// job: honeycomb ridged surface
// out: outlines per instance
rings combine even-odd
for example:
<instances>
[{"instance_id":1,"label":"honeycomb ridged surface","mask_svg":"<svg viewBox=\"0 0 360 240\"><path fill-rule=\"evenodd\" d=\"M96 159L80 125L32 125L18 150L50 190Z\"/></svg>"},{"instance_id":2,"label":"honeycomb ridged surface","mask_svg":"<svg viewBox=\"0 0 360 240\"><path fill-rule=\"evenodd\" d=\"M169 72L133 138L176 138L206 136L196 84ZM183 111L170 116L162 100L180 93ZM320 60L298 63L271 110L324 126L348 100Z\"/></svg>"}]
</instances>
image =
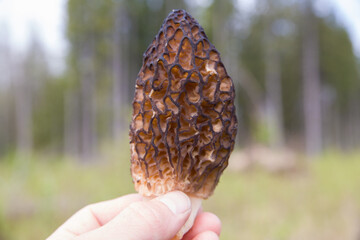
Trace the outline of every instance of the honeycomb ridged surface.
<instances>
[{"instance_id":1,"label":"honeycomb ridged surface","mask_svg":"<svg viewBox=\"0 0 360 240\"><path fill-rule=\"evenodd\" d=\"M130 128L131 160L131 171L136 190L144 196L158 196L174 190L180 190L191 196L206 198L211 195L219 180L220 176L228 164L228 159L233 148L237 129L237 123L234 104L235 95L233 81L228 75L218 52L208 39L203 29L196 20L183 10L173 10L164 21L159 32L144 54L142 67L139 72L136 81L132 120Z\"/></svg>"}]
</instances>

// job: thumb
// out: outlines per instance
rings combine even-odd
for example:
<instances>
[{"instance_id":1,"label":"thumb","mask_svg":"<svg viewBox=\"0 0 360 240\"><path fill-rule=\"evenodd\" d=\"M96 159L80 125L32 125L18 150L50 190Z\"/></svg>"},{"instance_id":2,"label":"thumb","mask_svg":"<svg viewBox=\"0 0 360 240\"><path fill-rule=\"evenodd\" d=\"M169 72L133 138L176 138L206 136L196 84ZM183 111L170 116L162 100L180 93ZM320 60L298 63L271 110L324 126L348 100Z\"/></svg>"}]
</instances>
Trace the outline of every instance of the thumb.
<instances>
[{"instance_id":1,"label":"thumb","mask_svg":"<svg viewBox=\"0 0 360 240\"><path fill-rule=\"evenodd\" d=\"M112 220L107 224L96 230L89 232L83 236L78 236L82 239L94 240L101 239L107 239L142 240L168 240L175 236L176 234L185 223L189 216L191 211L191 202L187 195L179 191L175 191L148 201L135 202L131 204Z\"/></svg>"}]
</instances>

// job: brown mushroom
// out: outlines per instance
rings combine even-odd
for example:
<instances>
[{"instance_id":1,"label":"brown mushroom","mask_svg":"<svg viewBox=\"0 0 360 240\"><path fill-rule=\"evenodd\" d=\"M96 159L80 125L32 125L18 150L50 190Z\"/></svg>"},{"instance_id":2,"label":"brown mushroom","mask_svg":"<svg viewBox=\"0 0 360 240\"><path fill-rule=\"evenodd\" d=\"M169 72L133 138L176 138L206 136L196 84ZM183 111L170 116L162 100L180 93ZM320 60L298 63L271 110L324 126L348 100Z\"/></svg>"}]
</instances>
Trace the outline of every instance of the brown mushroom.
<instances>
[{"instance_id":1,"label":"brown mushroom","mask_svg":"<svg viewBox=\"0 0 360 240\"><path fill-rule=\"evenodd\" d=\"M183 10L173 10L164 21L158 34L143 55L143 64L136 80L132 122L130 127L131 161L131 171L136 190L142 195L150 198L158 196L174 190L179 190L187 194L192 199L193 213L177 237L181 238L192 225L201 204L201 199L206 199L212 194L222 173L228 164L228 159L234 146L234 142L237 131L237 123L234 102L235 94L233 81L228 75L217 50L209 41L203 29L195 19Z\"/></svg>"}]
</instances>

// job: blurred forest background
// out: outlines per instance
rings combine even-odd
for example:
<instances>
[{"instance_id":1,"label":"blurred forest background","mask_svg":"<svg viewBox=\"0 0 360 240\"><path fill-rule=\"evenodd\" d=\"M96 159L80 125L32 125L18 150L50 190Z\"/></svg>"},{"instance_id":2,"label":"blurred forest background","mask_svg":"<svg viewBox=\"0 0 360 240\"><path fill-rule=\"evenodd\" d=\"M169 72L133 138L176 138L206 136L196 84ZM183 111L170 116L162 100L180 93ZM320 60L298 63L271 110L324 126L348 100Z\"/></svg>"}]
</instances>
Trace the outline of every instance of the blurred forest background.
<instances>
[{"instance_id":1,"label":"blurred forest background","mask_svg":"<svg viewBox=\"0 0 360 240\"><path fill-rule=\"evenodd\" d=\"M360 239L360 123L360 59L355 53L347 30L337 19L334 13L321 11L322 5L310 0L257 0L254 9L242 8L241 1L229 0L194 1L166 0L67 0L66 34L68 49L65 69L59 73L50 69L51 58L43 47L35 28L25 54L20 55L13 51L5 27L0 30L0 239L35 239L44 238L77 209L92 201L103 200L133 191L129 170L129 157L128 132L136 76L142 64L142 54L157 33L164 19L172 9L183 8L199 21L211 41L221 54L222 59L236 87L236 99L239 127L233 163L245 158L243 153L255 148L266 155L262 159L283 158L285 162L296 159L296 164L290 167L294 173L285 178L257 170L251 173L240 174L236 171L243 168L241 164L234 165L235 170L225 174L217 194L204 205L219 215L224 223L223 239ZM227 204L220 204L227 193ZM319 160L308 164L307 159Z\"/></svg>"},{"instance_id":2,"label":"blurred forest background","mask_svg":"<svg viewBox=\"0 0 360 240\"><path fill-rule=\"evenodd\" d=\"M94 1L69 0L67 6L66 34L69 46L65 70L60 74L53 74L49 68L49 58L34 29L26 55L18 56L12 52L6 31L2 31L0 50L1 54L0 145L0 157L13 153L27 153L38 150L75 156L87 161L96 155L99 146L105 141L116 141L124 138L128 131L135 80L142 63L142 54L154 37L168 13L175 8L186 8L202 25L211 41L221 53L226 66L236 85L239 126L237 147L260 143L275 147L290 146L311 155L320 153L327 149L352 150L360 146L360 86L359 59L355 55L348 33L331 12L325 15L318 14L311 5L312 1L257 1L255 10L244 12L236 0L208 1L206 6L197 5L193 2L152 0L144 1Z\"/></svg>"}]
</instances>

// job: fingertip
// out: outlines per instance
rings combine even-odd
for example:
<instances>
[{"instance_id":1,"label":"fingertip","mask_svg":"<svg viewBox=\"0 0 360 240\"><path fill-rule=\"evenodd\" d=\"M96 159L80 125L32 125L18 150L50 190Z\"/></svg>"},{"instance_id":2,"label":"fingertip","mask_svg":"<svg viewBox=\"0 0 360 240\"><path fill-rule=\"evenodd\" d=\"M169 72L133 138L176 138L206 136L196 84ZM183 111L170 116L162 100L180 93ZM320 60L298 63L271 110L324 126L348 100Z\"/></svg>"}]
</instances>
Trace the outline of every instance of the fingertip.
<instances>
[{"instance_id":1,"label":"fingertip","mask_svg":"<svg viewBox=\"0 0 360 240\"><path fill-rule=\"evenodd\" d=\"M158 201L159 201L166 205L168 209L176 215L185 213L190 211L191 209L191 202L189 198L185 193L178 191L174 191L166 194L155 199L153 200Z\"/></svg>"},{"instance_id":2,"label":"fingertip","mask_svg":"<svg viewBox=\"0 0 360 240\"><path fill-rule=\"evenodd\" d=\"M210 212L203 212L201 216L201 217L205 223L211 231L216 233L219 236L221 232L222 225L221 221L218 216Z\"/></svg>"},{"instance_id":3,"label":"fingertip","mask_svg":"<svg viewBox=\"0 0 360 240\"><path fill-rule=\"evenodd\" d=\"M194 240L219 240L219 236L214 232L210 231L205 231L207 232L203 232L197 235L196 236L196 237L192 239Z\"/></svg>"},{"instance_id":4,"label":"fingertip","mask_svg":"<svg viewBox=\"0 0 360 240\"><path fill-rule=\"evenodd\" d=\"M214 214L209 212L201 212L203 213L199 213L199 214L195 220L193 227L190 229L188 233L186 233L183 239L186 240L191 240L200 233L209 231L213 232L219 236L221 231L221 222L219 218Z\"/></svg>"}]
</instances>

